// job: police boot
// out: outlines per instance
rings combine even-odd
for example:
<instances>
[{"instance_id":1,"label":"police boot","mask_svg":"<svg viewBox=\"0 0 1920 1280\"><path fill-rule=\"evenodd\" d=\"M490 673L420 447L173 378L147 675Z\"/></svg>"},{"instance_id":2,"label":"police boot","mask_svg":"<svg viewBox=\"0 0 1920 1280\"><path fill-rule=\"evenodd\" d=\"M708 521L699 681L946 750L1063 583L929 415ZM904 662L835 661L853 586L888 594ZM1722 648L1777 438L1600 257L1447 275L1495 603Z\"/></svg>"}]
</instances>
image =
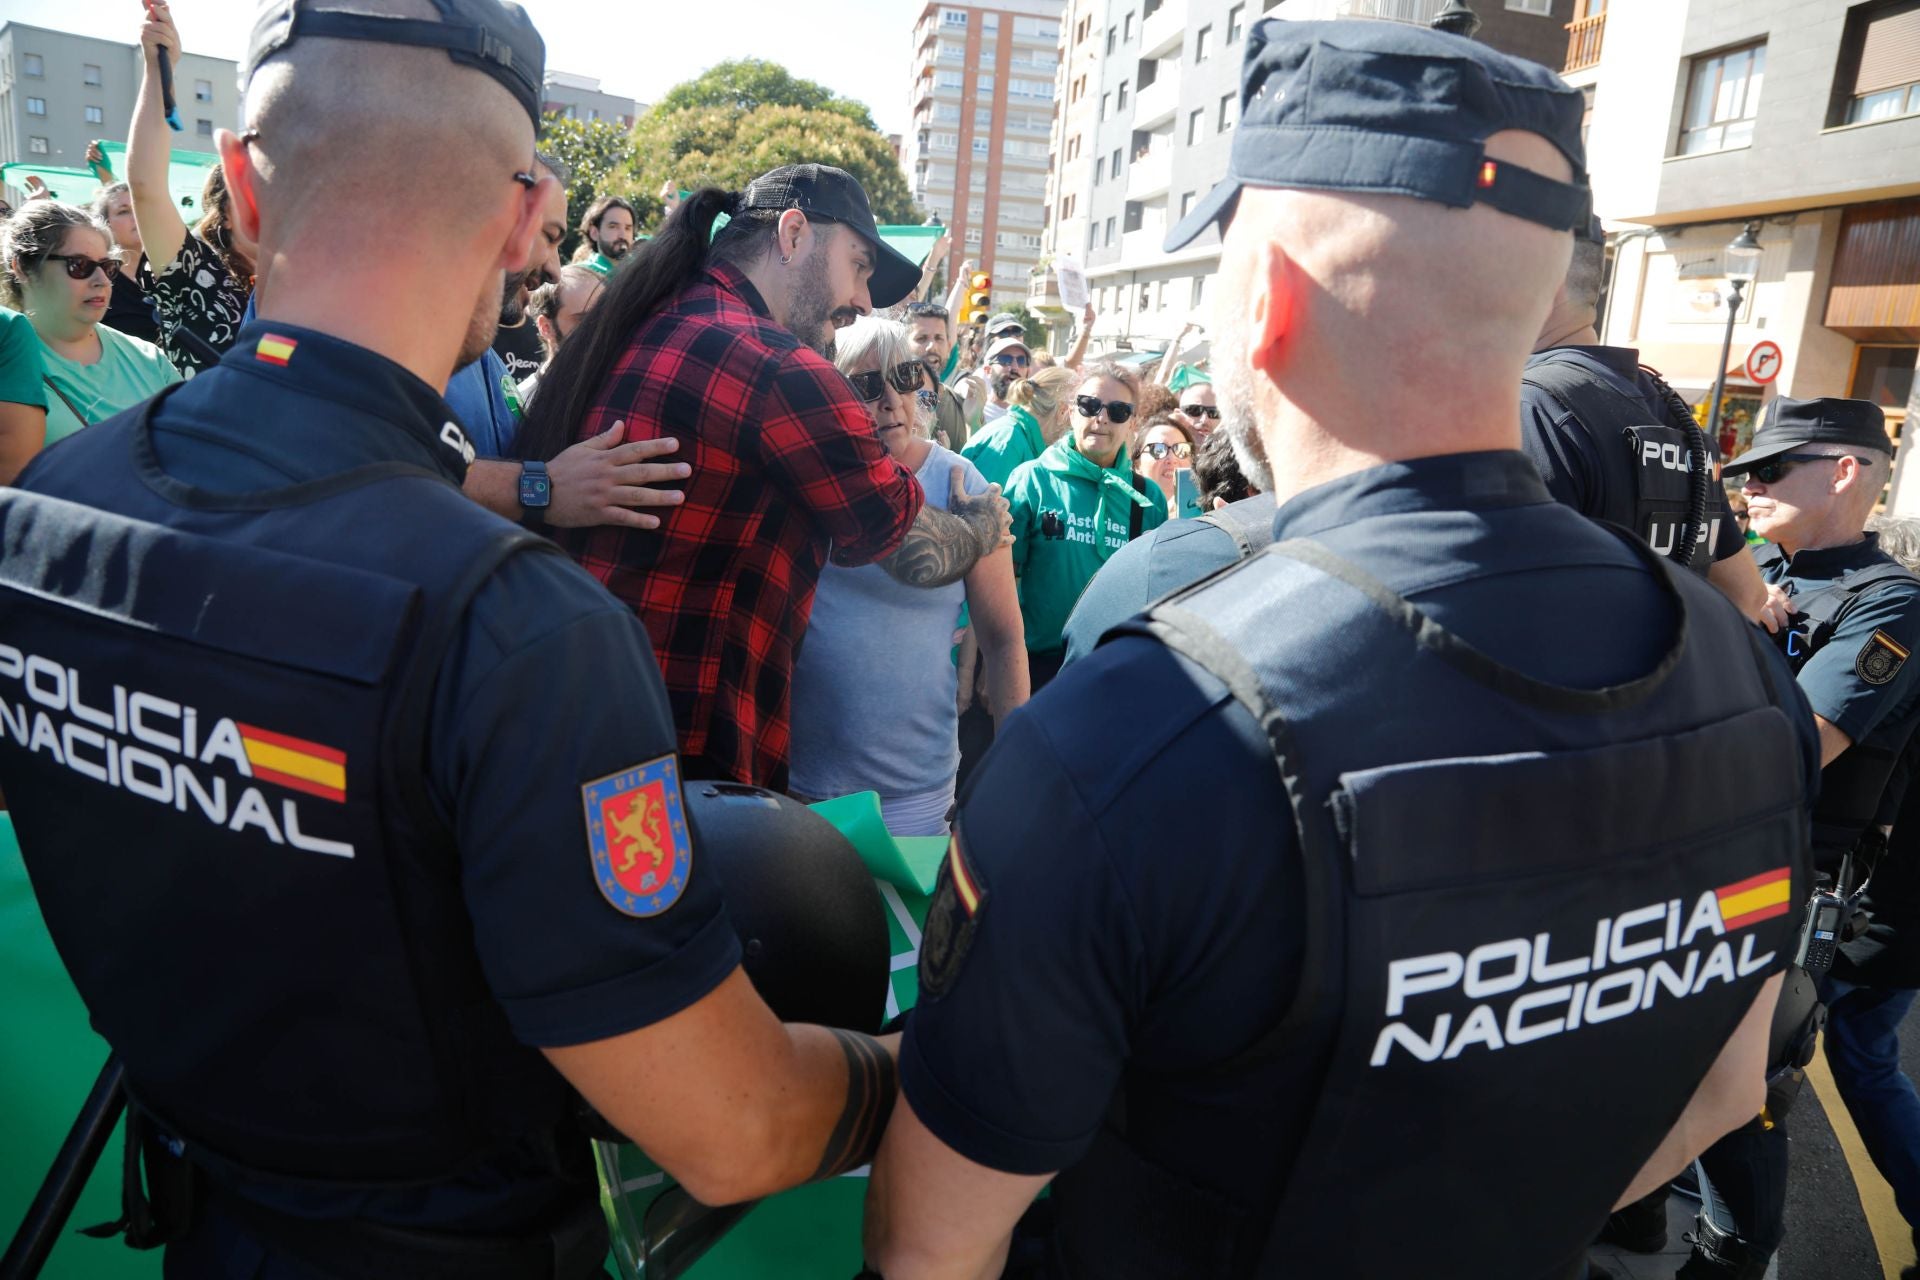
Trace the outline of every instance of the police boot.
<instances>
[{"instance_id":1,"label":"police boot","mask_svg":"<svg viewBox=\"0 0 1920 1280\"><path fill-rule=\"evenodd\" d=\"M1665 1249L1667 1237L1667 1212L1668 1188L1664 1184L1642 1200L1631 1203L1614 1212L1599 1236L1600 1241L1635 1253L1659 1253Z\"/></svg>"}]
</instances>

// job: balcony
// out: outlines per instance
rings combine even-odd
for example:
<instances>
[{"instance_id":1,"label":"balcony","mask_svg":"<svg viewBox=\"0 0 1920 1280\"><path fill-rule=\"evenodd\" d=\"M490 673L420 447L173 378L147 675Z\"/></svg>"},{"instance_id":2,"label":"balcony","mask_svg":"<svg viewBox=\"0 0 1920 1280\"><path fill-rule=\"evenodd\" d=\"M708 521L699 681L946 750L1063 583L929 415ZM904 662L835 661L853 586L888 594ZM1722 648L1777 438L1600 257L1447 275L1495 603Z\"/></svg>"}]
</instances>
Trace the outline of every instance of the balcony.
<instances>
[{"instance_id":1,"label":"balcony","mask_svg":"<svg viewBox=\"0 0 1920 1280\"><path fill-rule=\"evenodd\" d=\"M1027 303L1029 309L1048 320L1058 320L1066 316L1066 310L1060 297L1057 277L1050 268L1031 275Z\"/></svg>"},{"instance_id":2,"label":"balcony","mask_svg":"<svg viewBox=\"0 0 1920 1280\"><path fill-rule=\"evenodd\" d=\"M1340 0L1337 10L1337 16L1373 18L1426 26L1444 6L1445 0Z\"/></svg>"},{"instance_id":3,"label":"balcony","mask_svg":"<svg viewBox=\"0 0 1920 1280\"><path fill-rule=\"evenodd\" d=\"M1141 31L1141 45L1138 56L1142 58L1156 58L1181 47L1186 25L1186 0L1167 0L1158 9L1145 18Z\"/></svg>"},{"instance_id":4,"label":"balcony","mask_svg":"<svg viewBox=\"0 0 1920 1280\"><path fill-rule=\"evenodd\" d=\"M1606 12L1603 10L1568 24L1569 41L1564 73L1572 73L1596 66L1601 58Z\"/></svg>"},{"instance_id":5,"label":"balcony","mask_svg":"<svg viewBox=\"0 0 1920 1280\"><path fill-rule=\"evenodd\" d=\"M1136 129L1148 129L1173 120L1179 105L1180 77L1171 64L1164 64L1154 83L1138 90L1134 97L1132 125Z\"/></svg>"},{"instance_id":6,"label":"balcony","mask_svg":"<svg viewBox=\"0 0 1920 1280\"><path fill-rule=\"evenodd\" d=\"M1144 200L1168 193L1171 183L1172 153L1171 136L1167 135L1133 157L1126 175L1126 199L1130 201Z\"/></svg>"}]
</instances>

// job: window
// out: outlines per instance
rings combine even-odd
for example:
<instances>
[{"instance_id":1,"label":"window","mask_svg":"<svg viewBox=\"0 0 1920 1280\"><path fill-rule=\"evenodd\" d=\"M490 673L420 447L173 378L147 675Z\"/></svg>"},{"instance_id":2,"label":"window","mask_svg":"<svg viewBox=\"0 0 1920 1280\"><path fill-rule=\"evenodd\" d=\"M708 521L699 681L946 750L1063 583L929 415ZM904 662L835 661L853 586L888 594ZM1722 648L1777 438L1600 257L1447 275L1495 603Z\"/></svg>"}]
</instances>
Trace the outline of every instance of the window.
<instances>
[{"instance_id":1,"label":"window","mask_svg":"<svg viewBox=\"0 0 1920 1280\"><path fill-rule=\"evenodd\" d=\"M999 26L999 14L990 12L982 15L982 31L988 33L997 33Z\"/></svg>"},{"instance_id":2,"label":"window","mask_svg":"<svg viewBox=\"0 0 1920 1280\"><path fill-rule=\"evenodd\" d=\"M1066 160L1071 161L1078 160L1081 148L1081 138L1077 135L1068 141L1066 152Z\"/></svg>"},{"instance_id":3,"label":"window","mask_svg":"<svg viewBox=\"0 0 1920 1280\"><path fill-rule=\"evenodd\" d=\"M1109 172L1116 178L1120 175L1122 164L1122 149L1116 148L1112 153L1109 165Z\"/></svg>"},{"instance_id":4,"label":"window","mask_svg":"<svg viewBox=\"0 0 1920 1280\"><path fill-rule=\"evenodd\" d=\"M991 129L992 110L990 106L976 107L974 118L975 128L981 130Z\"/></svg>"},{"instance_id":5,"label":"window","mask_svg":"<svg viewBox=\"0 0 1920 1280\"><path fill-rule=\"evenodd\" d=\"M1204 62L1211 56L1212 47L1212 26L1208 25L1199 29L1195 36L1194 51L1194 60L1196 64Z\"/></svg>"},{"instance_id":6,"label":"window","mask_svg":"<svg viewBox=\"0 0 1920 1280\"><path fill-rule=\"evenodd\" d=\"M1105 243L1110 246L1115 243L1116 225L1116 220L1112 217L1108 217L1105 221Z\"/></svg>"},{"instance_id":7,"label":"window","mask_svg":"<svg viewBox=\"0 0 1920 1280\"><path fill-rule=\"evenodd\" d=\"M1106 54L1111 55L1115 52L1118 42L1119 31L1118 27L1110 27L1107 32L1106 45Z\"/></svg>"},{"instance_id":8,"label":"window","mask_svg":"<svg viewBox=\"0 0 1920 1280\"><path fill-rule=\"evenodd\" d=\"M1118 91L1118 96L1116 105L1118 110L1123 111L1127 108L1129 101L1130 82L1123 80L1120 84Z\"/></svg>"},{"instance_id":9,"label":"window","mask_svg":"<svg viewBox=\"0 0 1920 1280\"><path fill-rule=\"evenodd\" d=\"M1552 0L1505 0L1505 8L1509 11L1519 12L1551 17L1552 9Z\"/></svg>"},{"instance_id":10,"label":"window","mask_svg":"<svg viewBox=\"0 0 1920 1280\"><path fill-rule=\"evenodd\" d=\"M44 117L47 113L45 98L33 97L27 97L26 102L27 115Z\"/></svg>"},{"instance_id":11,"label":"window","mask_svg":"<svg viewBox=\"0 0 1920 1280\"><path fill-rule=\"evenodd\" d=\"M1204 295L1204 288L1206 281L1206 276L1197 276L1192 279L1190 298L1190 308L1198 309L1203 303Z\"/></svg>"},{"instance_id":12,"label":"window","mask_svg":"<svg viewBox=\"0 0 1920 1280\"><path fill-rule=\"evenodd\" d=\"M952 71L943 71L936 74L935 80L936 88L942 90L957 90L963 88L964 80L960 72Z\"/></svg>"},{"instance_id":13,"label":"window","mask_svg":"<svg viewBox=\"0 0 1920 1280\"><path fill-rule=\"evenodd\" d=\"M972 153L976 156L984 156L989 153L990 139L985 137L975 136L972 140Z\"/></svg>"},{"instance_id":14,"label":"window","mask_svg":"<svg viewBox=\"0 0 1920 1280\"><path fill-rule=\"evenodd\" d=\"M977 77L976 89L979 93L991 96L995 89L995 77L991 74L982 74Z\"/></svg>"},{"instance_id":15,"label":"window","mask_svg":"<svg viewBox=\"0 0 1920 1280\"><path fill-rule=\"evenodd\" d=\"M195 101L207 103L213 102L213 83L209 80L195 80Z\"/></svg>"},{"instance_id":16,"label":"window","mask_svg":"<svg viewBox=\"0 0 1920 1280\"><path fill-rule=\"evenodd\" d=\"M47 138L40 136L31 136L28 141L28 149L31 154L42 155L49 155L49 143Z\"/></svg>"},{"instance_id":17,"label":"window","mask_svg":"<svg viewBox=\"0 0 1920 1280\"><path fill-rule=\"evenodd\" d=\"M1763 82L1766 45L1760 44L1694 59L1681 138L1680 154L1685 155L1749 146Z\"/></svg>"},{"instance_id":18,"label":"window","mask_svg":"<svg viewBox=\"0 0 1920 1280\"><path fill-rule=\"evenodd\" d=\"M211 138L214 132L212 120L203 118L196 120L196 136Z\"/></svg>"},{"instance_id":19,"label":"window","mask_svg":"<svg viewBox=\"0 0 1920 1280\"><path fill-rule=\"evenodd\" d=\"M1099 118L1102 122L1106 120L1111 116L1111 94L1102 94Z\"/></svg>"},{"instance_id":20,"label":"window","mask_svg":"<svg viewBox=\"0 0 1920 1280\"><path fill-rule=\"evenodd\" d=\"M22 75L26 77L38 78L44 76L44 65L42 55L35 53L23 53L22 58Z\"/></svg>"},{"instance_id":21,"label":"window","mask_svg":"<svg viewBox=\"0 0 1920 1280\"><path fill-rule=\"evenodd\" d=\"M1226 43L1230 44L1238 42L1244 33L1244 13L1246 6L1243 2L1233 6L1228 13L1228 27L1226 37Z\"/></svg>"},{"instance_id":22,"label":"window","mask_svg":"<svg viewBox=\"0 0 1920 1280\"><path fill-rule=\"evenodd\" d=\"M83 84L90 87L98 87L102 85L102 68L95 64L83 64Z\"/></svg>"},{"instance_id":23,"label":"window","mask_svg":"<svg viewBox=\"0 0 1920 1280\"><path fill-rule=\"evenodd\" d=\"M1203 135L1206 112L1202 109L1196 109L1190 113L1187 134L1187 145L1197 145Z\"/></svg>"},{"instance_id":24,"label":"window","mask_svg":"<svg viewBox=\"0 0 1920 1280\"><path fill-rule=\"evenodd\" d=\"M1196 199L1198 193L1190 191L1182 194L1179 207L1179 217L1183 219L1189 214Z\"/></svg>"},{"instance_id":25,"label":"window","mask_svg":"<svg viewBox=\"0 0 1920 1280\"><path fill-rule=\"evenodd\" d=\"M1123 22L1123 41L1131 42L1134 35L1135 14L1130 10L1125 16Z\"/></svg>"},{"instance_id":26,"label":"window","mask_svg":"<svg viewBox=\"0 0 1920 1280\"><path fill-rule=\"evenodd\" d=\"M968 15L965 10L943 9L941 13L941 22L943 26L964 28L968 22Z\"/></svg>"},{"instance_id":27,"label":"window","mask_svg":"<svg viewBox=\"0 0 1920 1280\"><path fill-rule=\"evenodd\" d=\"M1098 232L1098 228L1094 226L1090 226L1088 230L1087 241L1087 252L1091 253L1095 248L1099 247L1097 239Z\"/></svg>"},{"instance_id":28,"label":"window","mask_svg":"<svg viewBox=\"0 0 1920 1280\"><path fill-rule=\"evenodd\" d=\"M97 125L104 123L103 108L93 105L86 105L84 109L84 119L87 124Z\"/></svg>"},{"instance_id":29,"label":"window","mask_svg":"<svg viewBox=\"0 0 1920 1280\"><path fill-rule=\"evenodd\" d=\"M1046 81L1018 79L1009 80L1009 95L1035 99L1050 99L1052 95L1052 84Z\"/></svg>"},{"instance_id":30,"label":"window","mask_svg":"<svg viewBox=\"0 0 1920 1280\"><path fill-rule=\"evenodd\" d=\"M957 146L958 139L956 134L948 132L937 132L930 135L930 149L937 151L953 151Z\"/></svg>"},{"instance_id":31,"label":"window","mask_svg":"<svg viewBox=\"0 0 1920 1280\"><path fill-rule=\"evenodd\" d=\"M1093 172L1093 185L1097 186L1101 184L1104 178L1105 172L1105 161L1103 157L1096 160Z\"/></svg>"},{"instance_id":32,"label":"window","mask_svg":"<svg viewBox=\"0 0 1920 1280\"><path fill-rule=\"evenodd\" d=\"M1859 6L1849 16L1842 57L1843 81L1844 110L1839 118L1829 124L1860 124L1920 113L1920 2L1906 0L1902 3Z\"/></svg>"},{"instance_id":33,"label":"window","mask_svg":"<svg viewBox=\"0 0 1920 1280\"><path fill-rule=\"evenodd\" d=\"M1218 105L1217 132L1223 133L1231 130L1234 126L1237 116L1237 93L1229 93L1222 96Z\"/></svg>"},{"instance_id":34,"label":"window","mask_svg":"<svg viewBox=\"0 0 1920 1280\"><path fill-rule=\"evenodd\" d=\"M965 237L966 244L977 245L981 243L982 237L981 229L976 226L968 228Z\"/></svg>"}]
</instances>

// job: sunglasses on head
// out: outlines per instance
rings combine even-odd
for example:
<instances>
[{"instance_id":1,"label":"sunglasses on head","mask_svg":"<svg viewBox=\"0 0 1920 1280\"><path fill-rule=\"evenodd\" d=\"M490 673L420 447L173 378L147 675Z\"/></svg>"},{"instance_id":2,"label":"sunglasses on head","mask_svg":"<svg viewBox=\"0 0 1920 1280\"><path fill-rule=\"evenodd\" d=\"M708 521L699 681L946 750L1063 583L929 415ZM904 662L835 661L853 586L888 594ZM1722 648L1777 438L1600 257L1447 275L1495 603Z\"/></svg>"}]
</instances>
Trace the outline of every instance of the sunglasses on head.
<instances>
[{"instance_id":1,"label":"sunglasses on head","mask_svg":"<svg viewBox=\"0 0 1920 1280\"><path fill-rule=\"evenodd\" d=\"M1192 455L1193 446L1184 440L1176 442L1152 442L1141 445L1141 453L1155 460L1163 460L1171 456L1180 460L1189 460Z\"/></svg>"},{"instance_id":2,"label":"sunglasses on head","mask_svg":"<svg viewBox=\"0 0 1920 1280\"><path fill-rule=\"evenodd\" d=\"M1216 406L1197 404L1183 405L1180 410L1190 418L1205 417L1211 419L1219 419L1221 410Z\"/></svg>"},{"instance_id":3,"label":"sunglasses on head","mask_svg":"<svg viewBox=\"0 0 1920 1280\"><path fill-rule=\"evenodd\" d=\"M1002 367L1028 367L1030 363L1030 357L1024 354L1004 353L992 357L992 363Z\"/></svg>"},{"instance_id":4,"label":"sunglasses on head","mask_svg":"<svg viewBox=\"0 0 1920 1280\"><path fill-rule=\"evenodd\" d=\"M89 280L96 270L104 271L109 280L116 278L121 268L120 260L112 257L96 259L83 255L47 254L45 260L63 262L66 275L79 282Z\"/></svg>"},{"instance_id":5,"label":"sunglasses on head","mask_svg":"<svg viewBox=\"0 0 1920 1280\"><path fill-rule=\"evenodd\" d=\"M1777 484L1797 464L1814 461L1837 461L1854 455L1785 454L1754 465L1746 473L1763 484ZM1870 459L1855 457L1856 461L1866 465L1870 464Z\"/></svg>"},{"instance_id":6,"label":"sunglasses on head","mask_svg":"<svg viewBox=\"0 0 1920 1280\"><path fill-rule=\"evenodd\" d=\"M881 399L884 384L889 383L902 395L920 390L924 370L918 361L900 363L889 370L878 370L848 375L848 380L862 400L871 403Z\"/></svg>"},{"instance_id":7,"label":"sunglasses on head","mask_svg":"<svg viewBox=\"0 0 1920 1280\"><path fill-rule=\"evenodd\" d=\"M1104 409L1109 421L1116 425L1124 423L1133 415L1134 406L1124 401L1101 401L1098 397L1089 395L1078 395L1075 402L1079 412L1083 417L1090 419L1098 418Z\"/></svg>"}]
</instances>

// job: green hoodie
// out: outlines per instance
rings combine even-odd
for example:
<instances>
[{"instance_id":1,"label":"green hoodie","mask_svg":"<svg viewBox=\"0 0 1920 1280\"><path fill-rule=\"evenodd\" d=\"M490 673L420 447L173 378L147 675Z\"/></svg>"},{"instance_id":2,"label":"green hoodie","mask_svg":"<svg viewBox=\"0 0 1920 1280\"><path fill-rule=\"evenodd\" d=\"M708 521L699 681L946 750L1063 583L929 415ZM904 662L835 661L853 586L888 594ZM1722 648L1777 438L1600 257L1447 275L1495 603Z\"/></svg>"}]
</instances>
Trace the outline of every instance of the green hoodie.
<instances>
[{"instance_id":1,"label":"green hoodie","mask_svg":"<svg viewBox=\"0 0 1920 1280\"><path fill-rule=\"evenodd\" d=\"M1157 527L1167 520L1167 497L1152 480L1132 474L1128 452L1124 447L1111 466L1103 469L1079 452L1070 433L1014 472L1006 487L1015 538L1013 557L1025 627L1026 648L1033 653L1049 653L1062 648L1064 623L1090 580L1110 556L1128 541L1131 510L1140 509L1142 533Z\"/></svg>"},{"instance_id":2,"label":"green hoodie","mask_svg":"<svg viewBox=\"0 0 1920 1280\"><path fill-rule=\"evenodd\" d=\"M1000 484L1005 491L1013 474L1020 466L1037 458L1047 447L1037 419L1024 408L1014 404L1000 420L972 434L961 451L962 455L974 464L989 483Z\"/></svg>"}]
</instances>

